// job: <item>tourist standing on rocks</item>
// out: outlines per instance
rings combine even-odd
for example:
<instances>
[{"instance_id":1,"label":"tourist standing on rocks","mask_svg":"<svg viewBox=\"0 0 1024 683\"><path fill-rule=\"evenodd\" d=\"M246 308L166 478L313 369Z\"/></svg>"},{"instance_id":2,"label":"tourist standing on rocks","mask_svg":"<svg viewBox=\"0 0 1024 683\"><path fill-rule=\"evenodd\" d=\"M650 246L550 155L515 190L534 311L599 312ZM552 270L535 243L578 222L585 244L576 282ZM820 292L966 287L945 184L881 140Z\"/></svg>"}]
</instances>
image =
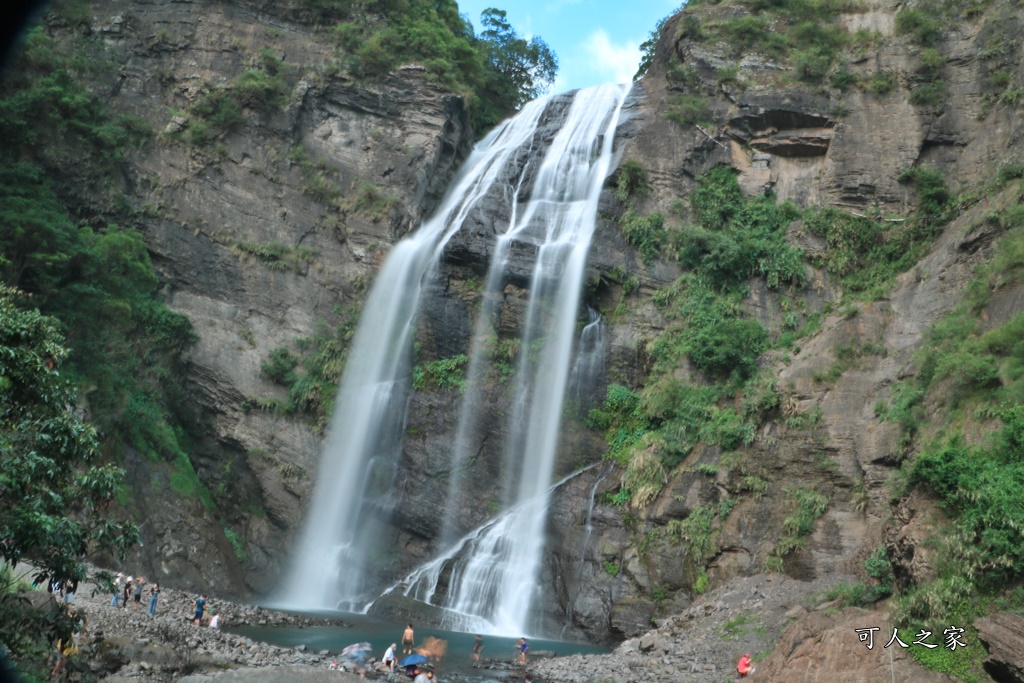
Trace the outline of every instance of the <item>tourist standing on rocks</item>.
<instances>
[{"instance_id":1,"label":"tourist standing on rocks","mask_svg":"<svg viewBox=\"0 0 1024 683\"><path fill-rule=\"evenodd\" d=\"M56 644L56 659L50 675L51 680L66 680L69 658L79 653L78 642L83 631L88 631L88 621L86 612L77 610L69 611L71 628L59 635Z\"/></svg>"},{"instance_id":2,"label":"tourist standing on rocks","mask_svg":"<svg viewBox=\"0 0 1024 683\"><path fill-rule=\"evenodd\" d=\"M124 585L124 574L120 572L115 576L114 585L114 590L110 605L114 607L119 607L119 597Z\"/></svg>"},{"instance_id":3,"label":"tourist standing on rocks","mask_svg":"<svg viewBox=\"0 0 1024 683\"><path fill-rule=\"evenodd\" d=\"M483 640L481 635L477 634L474 639L474 642L472 648L471 658L474 668L479 668L483 646Z\"/></svg>"},{"instance_id":4,"label":"tourist standing on rocks","mask_svg":"<svg viewBox=\"0 0 1024 683\"><path fill-rule=\"evenodd\" d=\"M350 662L352 672L358 674L361 679L365 679L366 670L370 662L371 658L372 647L370 643L366 642L350 644L343 649L340 654Z\"/></svg>"},{"instance_id":5,"label":"tourist standing on rocks","mask_svg":"<svg viewBox=\"0 0 1024 683\"><path fill-rule=\"evenodd\" d=\"M205 595L202 595L194 601L195 613L193 619L193 621L196 626L200 626L202 622L204 610L206 603Z\"/></svg>"},{"instance_id":6,"label":"tourist standing on rocks","mask_svg":"<svg viewBox=\"0 0 1024 683\"><path fill-rule=\"evenodd\" d=\"M209 623L209 627L215 629L219 629L220 614L216 610L212 610L212 616Z\"/></svg>"},{"instance_id":7,"label":"tourist standing on rocks","mask_svg":"<svg viewBox=\"0 0 1024 683\"><path fill-rule=\"evenodd\" d=\"M126 580L124 588L124 597L123 601L124 603L123 607L127 610L129 603L130 592L133 584L134 578L129 575Z\"/></svg>"},{"instance_id":8,"label":"tourist standing on rocks","mask_svg":"<svg viewBox=\"0 0 1024 683\"><path fill-rule=\"evenodd\" d=\"M144 577L136 577L135 583L134 594L134 603L137 609L141 609L141 598L145 584Z\"/></svg>"},{"instance_id":9,"label":"tourist standing on rocks","mask_svg":"<svg viewBox=\"0 0 1024 683\"><path fill-rule=\"evenodd\" d=\"M155 582L150 590L150 598L147 613L152 616L156 616L156 610L158 598L160 592L159 583Z\"/></svg>"},{"instance_id":10,"label":"tourist standing on rocks","mask_svg":"<svg viewBox=\"0 0 1024 683\"><path fill-rule=\"evenodd\" d=\"M518 644L519 654L519 663L523 665L527 665L527 653L529 648L529 644L524 636L522 639L521 637Z\"/></svg>"},{"instance_id":11,"label":"tourist standing on rocks","mask_svg":"<svg viewBox=\"0 0 1024 683\"><path fill-rule=\"evenodd\" d=\"M412 654L414 641L414 631L411 623L408 623L406 628L403 633L402 639L403 649L403 654L406 655Z\"/></svg>"}]
</instances>

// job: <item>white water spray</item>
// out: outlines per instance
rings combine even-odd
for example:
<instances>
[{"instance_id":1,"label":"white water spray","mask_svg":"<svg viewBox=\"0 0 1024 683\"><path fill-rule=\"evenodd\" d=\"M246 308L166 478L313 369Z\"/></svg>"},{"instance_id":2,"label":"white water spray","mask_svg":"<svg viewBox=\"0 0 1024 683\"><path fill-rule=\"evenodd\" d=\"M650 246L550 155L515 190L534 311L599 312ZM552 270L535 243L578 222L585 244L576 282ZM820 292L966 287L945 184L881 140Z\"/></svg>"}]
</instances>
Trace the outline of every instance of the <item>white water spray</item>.
<instances>
[{"instance_id":1,"label":"white water spray","mask_svg":"<svg viewBox=\"0 0 1024 683\"><path fill-rule=\"evenodd\" d=\"M611 168L613 137L628 86L614 85L578 91L541 161L529 161L506 190L511 206L509 227L496 243L484 301L484 317L493 312L513 244L530 245L536 253L504 454L505 514L455 544L429 566L440 566L462 552L443 596L435 594L440 569L411 575L407 592L462 619L451 626L491 633L520 634L528 632L545 542L544 534L562 410L568 383L586 259L595 225L600 190ZM368 604L367 563L394 505L392 487L401 446L416 316L425 285L447 242L459 230L473 207L493 188L508 164L533 142L546 101L535 101L489 136L474 151L434 217L393 248L370 291L351 349L307 521L279 605L294 609L362 609ZM487 321L478 322L468 370L469 385L463 404L453 452L453 472L459 473L467 455L467 437L477 425L479 401L475 400ZM519 206L520 189L537 162L530 200ZM455 537L456 521L449 515L441 538Z\"/></svg>"},{"instance_id":2,"label":"white water spray","mask_svg":"<svg viewBox=\"0 0 1024 683\"><path fill-rule=\"evenodd\" d=\"M549 486L553 474L562 410L567 386L586 259L596 222L598 198L611 164L614 133L626 90L625 86L604 86L578 92L537 173L533 193L524 207L514 206L509 230L497 239L485 293L484 324L489 320L514 241L533 244L537 254L530 284L530 298L520 350L503 470L505 508L514 511L490 526L465 549L466 559L455 564L444 600L437 603L451 614L463 615L466 622L457 626L483 632L513 634L529 631L544 548ZM456 471L467 454L466 435L473 432L479 400L467 398L463 405L456 444ZM439 572L428 572L410 583L407 593L433 601ZM475 392L485 335L479 327L474 340L470 368L470 392Z\"/></svg>"},{"instance_id":3,"label":"white water spray","mask_svg":"<svg viewBox=\"0 0 1024 683\"><path fill-rule=\"evenodd\" d=\"M368 599L364 586L366 562L377 535L377 520L384 518L391 500L388 494L399 453L415 321L425 280L451 236L456 233L474 207L499 178L510 158L530 143L546 101L540 100L529 103L518 116L504 123L478 145L435 214L415 232L395 245L381 268L364 307L352 344L335 408L311 506L291 569L277 604L293 609L319 610L330 609L359 610Z\"/></svg>"}]
</instances>

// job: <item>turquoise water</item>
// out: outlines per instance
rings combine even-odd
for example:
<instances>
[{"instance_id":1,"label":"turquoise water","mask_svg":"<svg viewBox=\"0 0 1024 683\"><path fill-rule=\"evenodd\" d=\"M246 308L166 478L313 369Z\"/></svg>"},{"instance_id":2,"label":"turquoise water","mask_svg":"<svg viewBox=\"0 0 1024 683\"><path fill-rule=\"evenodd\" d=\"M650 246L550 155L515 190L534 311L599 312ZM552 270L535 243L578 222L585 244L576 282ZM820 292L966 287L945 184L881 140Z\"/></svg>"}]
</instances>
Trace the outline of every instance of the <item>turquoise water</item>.
<instances>
[{"instance_id":1,"label":"turquoise water","mask_svg":"<svg viewBox=\"0 0 1024 683\"><path fill-rule=\"evenodd\" d=\"M305 646L312 652L327 650L336 655L347 645L365 641L373 645L373 658L381 659L388 645L396 642L399 661L403 658L401 654L401 637L405 624L367 615L342 613L329 616L351 623L352 627L330 626L304 627L264 627L254 626L229 628L225 630L259 641L283 647ZM472 681L486 681L509 674L508 669L472 669L470 657L474 634L447 631L426 626L418 627L414 622L415 640L417 647L428 635L447 641L447 656L436 665L437 676L441 681L456 678ZM558 655L585 653L607 653L609 648L592 644L536 639L529 639L530 652L552 652ZM489 659L512 660L518 656L518 636L503 637L484 635L483 664Z\"/></svg>"}]
</instances>

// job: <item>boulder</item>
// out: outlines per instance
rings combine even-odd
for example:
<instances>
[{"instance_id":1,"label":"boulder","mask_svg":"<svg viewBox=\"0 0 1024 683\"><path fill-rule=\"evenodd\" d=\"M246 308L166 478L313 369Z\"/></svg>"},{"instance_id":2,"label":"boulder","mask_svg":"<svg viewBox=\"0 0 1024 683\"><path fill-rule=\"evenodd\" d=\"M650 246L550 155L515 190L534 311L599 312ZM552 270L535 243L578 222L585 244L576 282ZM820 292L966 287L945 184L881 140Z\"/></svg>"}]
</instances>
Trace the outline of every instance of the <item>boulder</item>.
<instances>
[{"instance_id":1,"label":"boulder","mask_svg":"<svg viewBox=\"0 0 1024 683\"><path fill-rule=\"evenodd\" d=\"M639 635L649 627L656 607L652 601L641 598L624 598L616 601L612 604L610 616L612 629L621 633L628 637Z\"/></svg>"},{"instance_id":2,"label":"boulder","mask_svg":"<svg viewBox=\"0 0 1024 683\"><path fill-rule=\"evenodd\" d=\"M1024 619L1019 616L1006 613L999 613L977 620L974 625L978 632L979 638L988 651L989 656L983 663L984 668L994 680L1000 683L1024 683Z\"/></svg>"},{"instance_id":3,"label":"boulder","mask_svg":"<svg viewBox=\"0 0 1024 683\"><path fill-rule=\"evenodd\" d=\"M952 681L948 676L922 669L911 656L909 649L904 649L895 644L889 648L883 647L893 632L885 611L849 608L834 614L816 611L806 614L785 630L771 655L756 666L758 681L770 683L808 683L827 679L833 683L858 683L865 681L899 680L920 683L935 683ZM872 646L869 650L866 643L860 641L855 629L877 627L881 630L873 632Z\"/></svg>"},{"instance_id":4,"label":"boulder","mask_svg":"<svg viewBox=\"0 0 1024 683\"><path fill-rule=\"evenodd\" d=\"M639 643L640 650L644 652L650 652L654 651L656 653L665 652L670 649L670 645L661 635L656 632L650 632L641 637Z\"/></svg>"}]
</instances>

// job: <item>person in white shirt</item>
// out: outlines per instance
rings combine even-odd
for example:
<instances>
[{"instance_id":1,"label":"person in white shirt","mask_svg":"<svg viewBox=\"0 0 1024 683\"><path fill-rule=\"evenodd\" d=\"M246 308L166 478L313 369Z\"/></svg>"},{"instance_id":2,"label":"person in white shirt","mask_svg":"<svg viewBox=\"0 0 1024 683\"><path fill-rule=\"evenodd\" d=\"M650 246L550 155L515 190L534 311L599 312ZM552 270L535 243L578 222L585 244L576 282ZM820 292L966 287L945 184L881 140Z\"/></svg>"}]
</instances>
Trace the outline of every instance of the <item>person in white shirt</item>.
<instances>
[{"instance_id":1,"label":"person in white shirt","mask_svg":"<svg viewBox=\"0 0 1024 683\"><path fill-rule=\"evenodd\" d=\"M382 663L389 671L394 671L396 663L396 657L395 652L396 648L396 644L392 643L383 656Z\"/></svg>"}]
</instances>

